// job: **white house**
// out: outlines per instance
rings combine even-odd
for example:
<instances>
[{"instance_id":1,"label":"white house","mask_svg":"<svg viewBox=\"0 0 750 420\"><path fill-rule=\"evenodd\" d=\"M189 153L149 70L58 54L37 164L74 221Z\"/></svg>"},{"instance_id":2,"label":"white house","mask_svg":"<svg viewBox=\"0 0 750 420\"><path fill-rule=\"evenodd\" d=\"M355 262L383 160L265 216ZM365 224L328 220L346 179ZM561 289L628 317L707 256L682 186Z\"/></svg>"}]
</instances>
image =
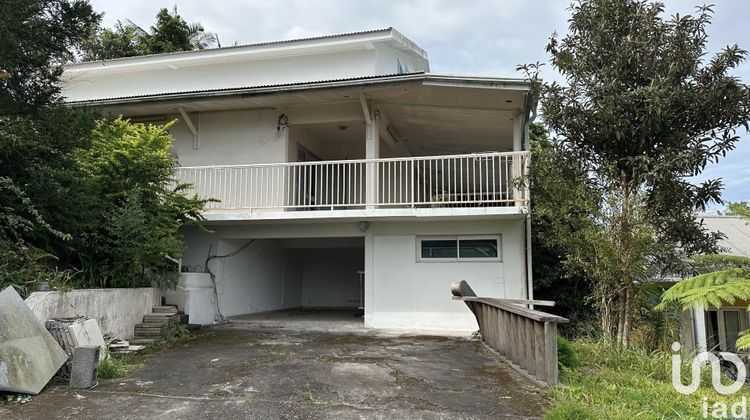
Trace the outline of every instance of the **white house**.
<instances>
[{"instance_id":1,"label":"white house","mask_svg":"<svg viewBox=\"0 0 750 420\"><path fill-rule=\"evenodd\" d=\"M356 33L68 65L63 76L64 95L71 106L90 106L140 122L164 123L178 119L171 131L180 164L179 179L192 184L199 195L219 199L204 212L211 233L186 228L187 249L182 261L181 293L188 293L185 311L202 320L290 308L311 307L364 309L364 325L377 328L476 329L476 321L464 303L451 300L450 284L465 279L480 296L531 299L528 192L522 180L528 159L527 127L533 106L528 80L513 78L452 76L431 74L427 53L399 32L390 28Z\"/></svg>"},{"instance_id":2,"label":"white house","mask_svg":"<svg viewBox=\"0 0 750 420\"><path fill-rule=\"evenodd\" d=\"M736 342L741 332L750 328L750 313L748 309L749 302L738 302L731 305L727 304L717 308L698 308L683 312L682 327L682 345L686 352L710 350L710 351L737 352ZM750 257L750 226L747 219L738 216L718 215L705 215L700 217L710 231L719 232L726 236L718 242L726 254L744 257Z\"/></svg>"}]
</instances>

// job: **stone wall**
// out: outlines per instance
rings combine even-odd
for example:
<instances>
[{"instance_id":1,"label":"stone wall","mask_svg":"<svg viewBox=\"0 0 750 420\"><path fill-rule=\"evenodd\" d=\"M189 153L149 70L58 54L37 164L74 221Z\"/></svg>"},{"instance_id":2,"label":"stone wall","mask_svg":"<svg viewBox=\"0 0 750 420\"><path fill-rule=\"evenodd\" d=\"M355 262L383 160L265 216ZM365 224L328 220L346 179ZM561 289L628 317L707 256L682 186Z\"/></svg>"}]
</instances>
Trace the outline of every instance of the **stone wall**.
<instances>
[{"instance_id":1,"label":"stone wall","mask_svg":"<svg viewBox=\"0 0 750 420\"><path fill-rule=\"evenodd\" d=\"M82 289L65 292L54 291L46 292L34 292L26 299L26 303L40 320L44 321L51 318L73 317L79 315L84 315L97 320L103 333L108 332L122 339L129 339L133 337L135 325L141 323L144 315L151 313L153 307L160 305L161 293L158 288L126 288L121 289Z\"/></svg>"}]
</instances>

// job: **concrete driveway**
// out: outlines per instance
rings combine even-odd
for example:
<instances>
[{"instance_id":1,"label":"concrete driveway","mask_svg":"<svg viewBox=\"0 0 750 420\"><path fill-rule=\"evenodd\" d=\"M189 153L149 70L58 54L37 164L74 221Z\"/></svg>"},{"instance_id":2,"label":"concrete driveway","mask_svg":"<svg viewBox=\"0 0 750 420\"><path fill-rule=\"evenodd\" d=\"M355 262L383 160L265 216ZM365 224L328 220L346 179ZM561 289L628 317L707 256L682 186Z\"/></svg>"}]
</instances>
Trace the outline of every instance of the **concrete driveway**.
<instances>
[{"instance_id":1,"label":"concrete driveway","mask_svg":"<svg viewBox=\"0 0 750 420\"><path fill-rule=\"evenodd\" d=\"M51 386L27 404L0 407L0 418L114 419L273 418L453 418L540 417L546 402L541 390L498 360L478 342L466 338L373 333L310 331L255 327L241 324L229 324L202 331L192 339L148 357L142 368L123 379L101 382L94 390L72 390L62 386Z\"/></svg>"}]
</instances>

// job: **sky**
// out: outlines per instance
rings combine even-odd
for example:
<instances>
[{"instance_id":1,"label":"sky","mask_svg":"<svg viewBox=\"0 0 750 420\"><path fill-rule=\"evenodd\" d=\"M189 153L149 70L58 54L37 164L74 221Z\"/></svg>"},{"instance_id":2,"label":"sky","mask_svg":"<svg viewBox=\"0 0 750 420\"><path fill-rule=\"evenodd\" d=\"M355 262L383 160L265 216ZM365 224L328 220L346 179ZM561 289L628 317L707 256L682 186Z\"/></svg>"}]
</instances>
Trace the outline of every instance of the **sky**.
<instances>
[{"instance_id":1,"label":"sky","mask_svg":"<svg viewBox=\"0 0 750 420\"><path fill-rule=\"evenodd\" d=\"M179 14L188 22L199 21L207 30L217 33L223 46L243 44L393 27L428 51L432 73L508 77L521 77L514 69L519 64L549 61L544 49L552 32L564 34L567 30L569 0L476 0L471 2L455 0L290 0L215 1L197 0L132 0L128 1L90 0L95 9L104 13L103 24L110 26L118 20L128 19L145 28L151 25L159 8L177 6ZM750 33L747 29L747 13L750 9L750 3L745 0L713 0L715 15L709 30L709 53L715 52L727 45L736 44L750 51ZM735 150L717 164L710 165L696 180L721 178L726 186L723 198L727 201L750 201L750 136L741 129L742 139ZM709 2L697 0L665 0L666 15L693 13L695 6ZM735 74L750 84L750 60L741 66ZM547 64L542 71L542 77L548 81L561 79Z\"/></svg>"}]
</instances>

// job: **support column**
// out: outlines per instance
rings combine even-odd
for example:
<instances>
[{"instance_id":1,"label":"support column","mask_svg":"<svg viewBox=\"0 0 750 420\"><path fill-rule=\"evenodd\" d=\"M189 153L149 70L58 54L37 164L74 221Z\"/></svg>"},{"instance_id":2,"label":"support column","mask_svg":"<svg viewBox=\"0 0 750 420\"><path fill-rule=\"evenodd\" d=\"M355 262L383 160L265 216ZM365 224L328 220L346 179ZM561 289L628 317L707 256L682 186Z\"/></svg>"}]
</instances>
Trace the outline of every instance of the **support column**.
<instances>
[{"instance_id":1,"label":"support column","mask_svg":"<svg viewBox=\"0 0 750 420\"><path fill-rule=\"evenodd\" d=\"M702 352L706 351L707 347L707 341L705 325L705 310L702 305L698 307L693 309L693 323L695 342L695 347L698 352Z\"/></svg>"},{"instance_id":2,"label":"support column","mask_svg":"<svg viewBox=\"0 0 750 420\"><path fill-rule=\"evenodd\" d=\"M371 101L365 100L364 96L360 96L360 100L366 120L365 159L379 159L379 121L380 119L378 111L373 108ZM370 209L375 208L379 198L379 186L378 165L374 162L367 162L366 167L366 208Z\"/></svg>"},{"instance_id":3,"label":"support column","mask_svg":"<svg viewBox=\"0 0 750 420\"><path fill-rule=\"evenodd\" d=\"M513 198L517 207L523 205L523 191L519 189L516 180L522 176L523 165L520 156L514 156L512 160L512 166L511 173L512 179L510 181L513 187ZM520 111L514 114L513 121L513 152L519 152L523 151L522 139L524 130L523 115Z\"/></svg>"},{"instance_id":4,"label":"support column","mask_svg":"<svg viewBox=\"0 0 750 420\"><path fill-rule=\"evenodd\" d=\"M516 152L523 150L522 140L524 128L523 119L523 114L520 112L516 112L513 117L513 151Z\"/></svg>"}]
</instances>

